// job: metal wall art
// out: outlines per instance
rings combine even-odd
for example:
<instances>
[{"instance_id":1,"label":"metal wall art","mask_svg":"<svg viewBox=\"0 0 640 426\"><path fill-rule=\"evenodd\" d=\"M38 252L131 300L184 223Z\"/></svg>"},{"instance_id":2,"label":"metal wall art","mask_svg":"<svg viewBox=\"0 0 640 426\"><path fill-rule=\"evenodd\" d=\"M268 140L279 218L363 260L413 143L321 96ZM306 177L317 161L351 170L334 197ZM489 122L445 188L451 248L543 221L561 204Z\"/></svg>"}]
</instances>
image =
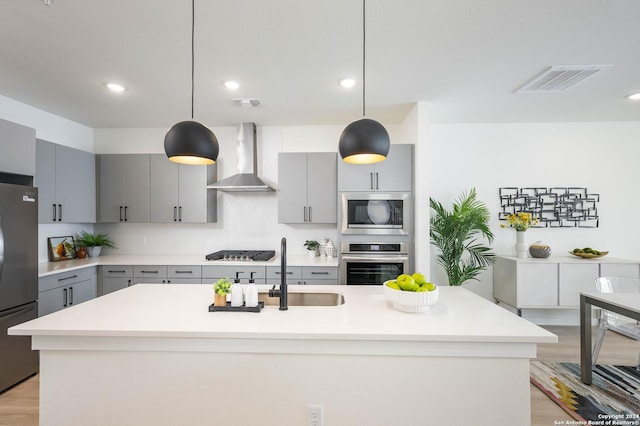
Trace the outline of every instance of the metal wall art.
<instances>
[{"instance_id":1,"label":"metal wall art","mask_svg":"<svg viewBox=\"0 0 640 426\"><path fill-rule=\"evenodd\" d=\"M506 220L507 215L523 212L527 212L540 221L535 227L576 227L595 228L599 226L599 218L596 205L599 201L599 194L593 194L588 192L587 188L579 187L528 187L524 188L512 187L501 187L499 191L500 202L502 210L499 214L499 220Z\"/></svg>"}]
</instances>

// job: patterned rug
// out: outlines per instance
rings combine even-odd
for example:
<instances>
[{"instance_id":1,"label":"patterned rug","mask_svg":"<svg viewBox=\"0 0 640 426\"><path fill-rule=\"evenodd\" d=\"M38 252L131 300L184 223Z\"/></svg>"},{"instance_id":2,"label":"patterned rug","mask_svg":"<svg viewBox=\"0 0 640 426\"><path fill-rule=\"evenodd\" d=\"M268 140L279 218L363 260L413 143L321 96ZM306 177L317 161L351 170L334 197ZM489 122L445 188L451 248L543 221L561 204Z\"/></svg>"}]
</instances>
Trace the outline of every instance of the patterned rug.
<instances>
[{"instance_id":1,"label":"patterned rug","mask_svg":"<svg viewBox=\"0 0 640 426\"><path fill-rule=\"evenodd\" d=\"M593 370L592 385L585 385L580 378L580 367L579 363L563 362L555 363L549 362L531 361L531 370L530 381L564 410L574 419L580 422L575 424L640 426L640 372L636 371L635 367L604 365L597 365Z\"/></svg>"}]
</instances>

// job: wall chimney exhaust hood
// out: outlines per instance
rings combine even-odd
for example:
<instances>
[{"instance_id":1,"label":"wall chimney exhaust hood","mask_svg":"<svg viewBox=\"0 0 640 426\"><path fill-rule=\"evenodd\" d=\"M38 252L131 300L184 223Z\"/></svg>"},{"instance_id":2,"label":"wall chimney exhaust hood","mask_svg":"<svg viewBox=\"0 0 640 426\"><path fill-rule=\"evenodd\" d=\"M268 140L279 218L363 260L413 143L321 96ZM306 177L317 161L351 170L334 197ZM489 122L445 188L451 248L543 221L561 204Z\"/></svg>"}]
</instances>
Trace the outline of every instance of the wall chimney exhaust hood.
<instances>
[{"instance_id":1,"label":"wall chimney exhaust hood","mask_svg":"<svg viewBox=\"0 0 640 426\"><path fill-rule=\"evenodd\" d=\"M274 191L274 189L261 180L257 175L257 154L256 127L254 123L242 123L239 128L237 140L237 150L238 160L237 169L238 173L206 187L210 189L215 189L228 192L261 192Z\"/></svg>"}]
</instances>

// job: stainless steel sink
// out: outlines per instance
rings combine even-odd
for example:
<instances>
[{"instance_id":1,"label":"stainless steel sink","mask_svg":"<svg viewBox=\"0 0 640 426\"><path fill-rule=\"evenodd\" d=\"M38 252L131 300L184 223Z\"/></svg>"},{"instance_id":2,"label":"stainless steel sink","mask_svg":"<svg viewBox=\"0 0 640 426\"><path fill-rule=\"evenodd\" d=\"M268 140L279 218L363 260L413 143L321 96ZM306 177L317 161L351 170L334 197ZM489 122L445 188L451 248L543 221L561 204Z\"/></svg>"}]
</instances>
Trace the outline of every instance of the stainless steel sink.
<instances>
[{"instance_id":1,"label":"stainless steel sink","mask_svg":"<svg viewBox=\"0 0 640 426\"><path fill-rule=\"evenodd\" d=\"M345 302L343 295L336 293L306 293L288 292L288 306L338 306L344 304ZM268 292L259 292L258 297L259 301L264 301L265 306L270 305L279 306L279 298L275 297L269 297Z\"/></svg>"}]
</instances>

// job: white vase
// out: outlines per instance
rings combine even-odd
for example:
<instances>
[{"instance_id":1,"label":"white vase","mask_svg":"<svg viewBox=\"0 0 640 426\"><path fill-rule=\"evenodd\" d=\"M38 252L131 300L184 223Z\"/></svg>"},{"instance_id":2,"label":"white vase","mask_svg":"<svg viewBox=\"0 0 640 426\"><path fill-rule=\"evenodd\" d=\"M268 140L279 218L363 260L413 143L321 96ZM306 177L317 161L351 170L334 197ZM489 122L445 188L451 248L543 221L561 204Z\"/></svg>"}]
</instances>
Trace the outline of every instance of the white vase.
<instances>
[{"instance_id":1,"label":"white vase","mask_svg":"<svg viewBox=\"0 0 640 426\"><path fill-rule=\"evenodd\" d=\"M102 247L100 246L94 246L92 247L87 247L87 250L88 256L92 258L100 256L101 251Z\"/></svg>"},{"instance_id":2,"label":"white vase","mask_svg":"<svg viewBox=\"0 0 640 426\"><path fill-rule=\"evenodd\" d=\"M515 247L516 253L516 257L521 258L528 258L528 248L526 234L528 233L525 231L516 231L516 242Z\"/></svg>"}]
</instances>

